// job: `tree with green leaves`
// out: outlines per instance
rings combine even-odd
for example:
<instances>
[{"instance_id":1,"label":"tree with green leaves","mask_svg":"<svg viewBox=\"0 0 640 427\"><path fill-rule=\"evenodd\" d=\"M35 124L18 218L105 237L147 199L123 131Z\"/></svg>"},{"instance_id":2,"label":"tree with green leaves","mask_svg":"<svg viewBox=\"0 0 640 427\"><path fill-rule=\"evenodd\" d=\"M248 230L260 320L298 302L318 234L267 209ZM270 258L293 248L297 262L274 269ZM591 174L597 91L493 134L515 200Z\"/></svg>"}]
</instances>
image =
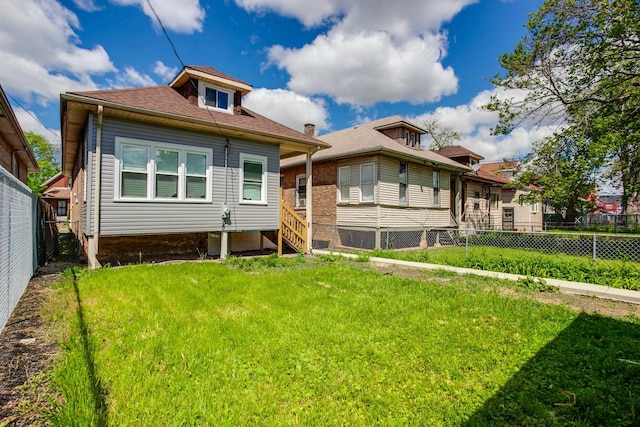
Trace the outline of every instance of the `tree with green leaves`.
<instances>
[{"instance_id":1,"label":"tree with green leaves","mask_svg":"<svg viewBox=\"0 0 640 427\"><path fill-rule=\"evenodd\" d=\"M521 93L523 97L506 98L495 96L485 108L499 113L500 123L494 130L497 134L506 134L519 125L557 124L561 128L554 136L538 142L524 167L523 179L545 182L542 198L559 198L559 194L550 183L561 181L567 194L573 194L574 202L564 201L564 209L569 208L587 195L582 192L594 183L596 177L604 177L620 183L623 192L622 201L625 208L629 199L640 192L640 3L636 0L546 0L537 12L530 14L527 28L529 32L516 46L513 52L502 55L499 61L507 73L493 77L492 81L496 87ZM579 180L575 176L575 172L583 175Z\"/></svg>"},{"instance_id":2,"label":"tree with green leaves","mask_svg":"<svg viewBox=\"0 0 640 427\"><path fill-rule=\"evenodd\" d=\"M432 150L437 150L455 145L455 144L461 140L461 136L459 132L447 127L442 126L435 118L424 122L425 129L428 135L432 138L432 142L428 148Z\"/></svg>"},{"instance_id":3,"label":"tree with green leaves","mask_svg":"<svg viewBox=\"0 0 640 427\"><path fill-rule=\"evenodd\" d=\"M43 184L60 171L60 165L58 160L59 156L59 150L43 136L27 130L25 137L33 154L37 161L40 171L37 173L29 173L27 180L27 184L32 191L39 196L42 194Z\"/></svg>"}]
</instances>

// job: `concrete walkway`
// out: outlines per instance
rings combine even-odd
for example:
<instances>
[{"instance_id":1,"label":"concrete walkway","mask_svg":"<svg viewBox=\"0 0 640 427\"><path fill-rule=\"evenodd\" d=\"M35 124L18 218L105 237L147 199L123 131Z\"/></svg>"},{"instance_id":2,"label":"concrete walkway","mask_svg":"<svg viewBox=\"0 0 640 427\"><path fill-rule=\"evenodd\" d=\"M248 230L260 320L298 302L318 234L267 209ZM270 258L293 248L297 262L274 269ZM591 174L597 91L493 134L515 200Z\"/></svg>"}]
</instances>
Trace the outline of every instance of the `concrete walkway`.
<instances>
[{"instance_id":1,"label":"concrete walkway","mask_svg":"<svg viewBox=\"0 0 640 427\"><path fill-rule=\"evenodd\" d=\"M598 285L548 278L543 278L533 277L533 279L542 280L548 285L556 287L563 292L604 298L631 303L640 304L640 292L636 291L621 289ZM435 264L431 264L375 257L370 257L368 261L381 265L394 265L418 269L433 270L442 270L454 272L460 274L469 274L507 280L516 281L527 278L527 276L514 274L464 268ZM327 255L332 254L355 259L360 255L333 251L319 250L313 250L313 255Z\"/></svg>"}]
</instances>

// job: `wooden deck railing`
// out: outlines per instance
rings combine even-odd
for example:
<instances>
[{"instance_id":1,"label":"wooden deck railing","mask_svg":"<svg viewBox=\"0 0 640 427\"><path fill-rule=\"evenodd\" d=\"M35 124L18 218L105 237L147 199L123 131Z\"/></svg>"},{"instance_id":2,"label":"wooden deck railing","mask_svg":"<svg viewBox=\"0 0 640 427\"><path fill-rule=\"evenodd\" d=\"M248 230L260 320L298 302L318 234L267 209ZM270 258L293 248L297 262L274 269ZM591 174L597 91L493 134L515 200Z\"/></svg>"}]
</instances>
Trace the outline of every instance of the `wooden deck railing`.
<instances>
[{"instance_id":1,"label":"wooden deck railing","mask_svg":"<svg viewBox=\"0 0 640 427\"><path fill-rule=\"evenodd\" d=\"M283 240L292 247L300 251L307 252L307 221L293 211L294 210L283 201L281 201L281 227L280 234ZM281 245L279 242L279 253L281 253Z\"/></svg>"}]
</instances>

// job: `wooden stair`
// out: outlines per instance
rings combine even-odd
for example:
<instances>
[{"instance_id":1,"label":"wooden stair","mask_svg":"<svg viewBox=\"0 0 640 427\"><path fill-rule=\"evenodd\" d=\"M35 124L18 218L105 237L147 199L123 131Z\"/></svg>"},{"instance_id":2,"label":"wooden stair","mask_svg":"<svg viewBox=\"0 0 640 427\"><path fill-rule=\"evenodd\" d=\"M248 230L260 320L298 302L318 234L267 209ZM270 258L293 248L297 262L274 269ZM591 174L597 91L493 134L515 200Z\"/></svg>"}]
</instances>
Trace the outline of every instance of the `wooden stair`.
<instances>
[{"instance_id":1,"label":"wooden stair","mask_svg":"<svg viewBox=\"0 0 640 427\"><path fill-rule=\"evenodd\" d=\"M282 255L283 243L287 245L296 251L300 251L306 253L308 252L308 243L307 245L308 236L307 231L308 225L307 221L296 213L291 207L281 200L280 207L280 229L275 231L269 231L261 232L261 235L268 239L278 246L278 254Z\"/></svg>"}]
</instances>

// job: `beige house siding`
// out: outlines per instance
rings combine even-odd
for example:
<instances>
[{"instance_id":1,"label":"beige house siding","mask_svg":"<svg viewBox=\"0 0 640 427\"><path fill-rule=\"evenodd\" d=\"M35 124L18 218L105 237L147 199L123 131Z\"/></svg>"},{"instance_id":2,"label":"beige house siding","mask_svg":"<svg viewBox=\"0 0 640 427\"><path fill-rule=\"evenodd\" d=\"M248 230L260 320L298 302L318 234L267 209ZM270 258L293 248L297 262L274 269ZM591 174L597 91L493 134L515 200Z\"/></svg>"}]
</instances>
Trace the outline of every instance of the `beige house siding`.
<instances>
[{"instance_id":1,"label":"beige house siding","mask_svg":"<svg viewBox=\"0 0 640 427\"><path fill-rule=\"evenodd\" d=\"M543 207L541 202L537 202L537 211L532 213L531 205L527 204L521 205L518 201L520 195L528 193L526 191L511 189L503 189L502 198L502 208L514 208L514 228L518 231L543 231Z\"/></svg>"},{"instance_id":2,"label":"beige house siding","mask_svg":"<svg viewBox=\"0 0 640 427\"><path fill-rule=\"evenodd\" d=\"M378 207L377 205L338 205L336 216L337 218L336 223L339 225L369 227L377 227Z\"/></svg>"},{"instance_id":3,"label":"beige house siding","mask_svg":"<svg viewBox=\"0 0 640 427\"><path fill-rule=\"evenodd\" d=\"M466 196L463 220L460 225L462 229L468 228L479 229L502 229L502 223L503 191L498 187L491 187L490 185L479 182L471 181L467 181L462 184L466 187ZM487 193L490 188L490 194L498 194L498 206L494 205L492 198L486 199Z\"/></svg>"},{"instance_id":4,"label":"beige house siding","mask_svg":"<svg viewBox=\"0 0 640 427\"><path fill-rule=\"evenodd\" d=\"M431 209L400 208L388 206L380 206L380 228L440 228L449 226L449 212L447 208Z\"/></svg>"}]
</instances>

